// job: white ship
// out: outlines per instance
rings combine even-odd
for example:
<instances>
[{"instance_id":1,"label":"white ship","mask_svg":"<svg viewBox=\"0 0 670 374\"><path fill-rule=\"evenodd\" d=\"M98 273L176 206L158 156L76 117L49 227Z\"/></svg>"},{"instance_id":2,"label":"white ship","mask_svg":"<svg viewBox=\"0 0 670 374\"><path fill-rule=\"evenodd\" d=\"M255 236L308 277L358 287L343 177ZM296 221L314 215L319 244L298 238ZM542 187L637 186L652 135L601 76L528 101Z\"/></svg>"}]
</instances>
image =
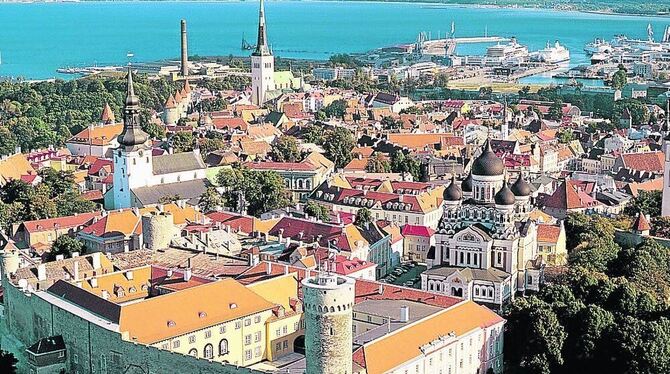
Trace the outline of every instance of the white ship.
<instances>
[{"instance_id":1,"label":"white ship","mask_svg":"<svg viewBox=\"0 0 670 374\"><path fill-rule=\"evenodd\" d=\"M527 47L518 43L516 38L512 38L510 42L506 44L498 44L488 47L484 59L484 64L488 66L493 66L513 64L518 64L525 61L529 57L529 52Z\"/></svg>"},{"instance_id":2,"label":"white ship","mask_svg":"<svg viewBox=\"0 0 670 374\"><path fill-rule=\"evenodd\" d=\"M548 42L546 47L540 50L534 55L534 59L542 62L554 64L558 64L570 61L570 54L569 50L556 41L553 47Z\"/></svg>"},{"instance_id":3,"label":"white ship","mask_svg":"<svg viewBox=\"0 0 670 374\"><path fill-rule=\"evenodd\" d=\"M612 45L606 41L602 39L597 38L592 42L588 43L583 50L589 55L601 54L605 53L610 53L613 49Z\"/></svg>"}]
</instances>

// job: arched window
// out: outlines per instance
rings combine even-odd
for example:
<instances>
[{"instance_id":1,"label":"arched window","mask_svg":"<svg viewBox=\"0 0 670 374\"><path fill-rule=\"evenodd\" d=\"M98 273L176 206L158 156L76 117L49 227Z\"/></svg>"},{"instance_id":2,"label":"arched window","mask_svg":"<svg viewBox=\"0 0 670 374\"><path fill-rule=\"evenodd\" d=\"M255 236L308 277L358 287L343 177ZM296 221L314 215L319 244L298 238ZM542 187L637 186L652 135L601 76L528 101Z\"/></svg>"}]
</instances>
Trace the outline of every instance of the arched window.
<instances>
[{"instance_id":1,"label":"arched window","mask_svg":"<svg viewBox=\"0 0 670 374\"><path fill-rule=\"evenodd\" d=\"M305 188L309 190L311 190L311 180L307 179L305 182Z\"/></svg>"},{"instance_id":2,"label":"arched window","mask_svg":"<svg viewBox=\"0 0 670 374\"><path fill-rule=\"evenodd\" d=\"M302 179L298 179L297 184L297 189L303 189L303 181Z\"/></svg>"},{"instance_id":3,"label":"arched window","mask_svg":"<svg viewBox=\"0 0 670 374\"><path fill-rule=\"evenodd\" d=\"M205 359L212 359L213 357L213 348L212 344L206 344L204 348L203 353Z\"/></svg>"},{"instance_id":4,"label":"arched window","mask_svg":"<svg viewBox=\"0 0 670 374\"><path fill-rule=\"evenodd\" d=\"M219 344L219 355L224 355L228 354L228 343L227 339L222 339Z\"/></svg>"},{"instance_id":5,"label":"arched window","mask_svg":"<svg viewBox=\"0 0 670 374\"><path fill-rule=\"evenodd\" d=\"M197 350L198 349L194 348L190 350L189 353L190 356L197 357L198 353L197 354Z\"/></svg>"}]
</instances>

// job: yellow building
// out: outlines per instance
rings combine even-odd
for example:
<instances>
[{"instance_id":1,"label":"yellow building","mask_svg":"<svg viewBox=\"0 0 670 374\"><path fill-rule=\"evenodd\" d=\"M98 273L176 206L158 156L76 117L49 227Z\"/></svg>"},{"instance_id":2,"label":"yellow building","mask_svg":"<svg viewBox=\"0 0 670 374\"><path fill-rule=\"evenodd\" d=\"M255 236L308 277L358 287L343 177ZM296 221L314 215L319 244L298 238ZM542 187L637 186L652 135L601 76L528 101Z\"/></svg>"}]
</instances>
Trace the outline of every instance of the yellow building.
<instances>
[{"instance_id":1,"label":"yellow building","mask_svg":"<svg viewBox=\"0 0 670 374\"><path fill-rule=\"evenodd\" d=\"M566 236L565 229L562 223L559 225L539 224L537 228L537 236L538 254L548 266L558 266L565 265L567 262Z\"/></svg>"}]
</instances>

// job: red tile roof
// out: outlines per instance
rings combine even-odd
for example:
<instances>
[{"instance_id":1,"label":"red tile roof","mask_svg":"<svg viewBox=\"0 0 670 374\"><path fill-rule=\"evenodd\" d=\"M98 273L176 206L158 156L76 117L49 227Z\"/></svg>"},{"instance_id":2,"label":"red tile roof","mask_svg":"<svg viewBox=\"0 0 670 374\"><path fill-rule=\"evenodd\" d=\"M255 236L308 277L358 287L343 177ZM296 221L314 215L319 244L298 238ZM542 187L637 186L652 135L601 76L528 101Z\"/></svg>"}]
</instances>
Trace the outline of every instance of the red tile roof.
<instances>
[{"instance_id":1,"label":"red tile roof","mask_svg":"<svg viewBox=\"0 0 670 374\"><path fill-rule=\"evenodd\" d=\"M629 169L639 171L650 171L659 173L664 171L664 157L663 153L659 151L659 152L632 153L622 154L621 156L624 166Z\"/></svg>"},{"instance_id":2,"label":"red tile roof","mask_svg":"<svg viewBox=\"0 0 670 374\"><path fill-rule=\"evenodd\" d=\"M253 217L241 215L229 212L214 212L206 215L213 221L225 225L230 226L231 230L248 234L254 232L254 222Z\"/></svg>"},{"instance_id":3,"label":"red tile roof","mask_svg":"<svg viewBox=\"0 0 670 374\"><path fill-rule=\"evenodd\" d=\"M639 213L633 225L633 230L638 231L647 231L651 230L651 226L645 215L641 213Z\"/></svg>"},{"instance_id":4,"label":"red tile roof","mask_svg":"<svg viewBox=\"0 0 670 374\"><path fill-rule=\"evenodd\" d=\"M435 234L435 230L425 226L417 225L410 225L408 224L402 227L402 234L404 237L409 236L416 236L430 238Z\"/></svg>"},{"instance_id":5,"label":"red tile roof","mask_svg":"<svg viewBox=\"0 0 670 374\"><path fill-rule=\"evenodd\" d=\"M557 243L558 242L561 230L560 226L556 225L543 224L539 224L537 228L537 242Z\"/></svg>"},{"instance_id":6,"label":"red tile roof","mask_svg":"<svg viewBox=\"0 0 670 374\"><path fill-rule=\"evenodd\" d=\"M544 205L552 208L567 209L576 209L592 207L601 204L587 193L593 189L593 183L589 183L570 180L566 180L559 186L553 194L544 200Z\"/></svg>"},{"instance_id":7,"label":"red tile roof","mask_svg":"<svg viewBox=\"0 0 670 374\"><path fill-rule=\"evenodd\" d=\"M55 218L30 221L23 222L23 226L25 227L26 231L32 233L57 229L61 229L78 227L86 224L91 221L96 217L101 217L101 212L93 212L91 213L82 213L77 215Z\"/></svg>"}]
</instances>

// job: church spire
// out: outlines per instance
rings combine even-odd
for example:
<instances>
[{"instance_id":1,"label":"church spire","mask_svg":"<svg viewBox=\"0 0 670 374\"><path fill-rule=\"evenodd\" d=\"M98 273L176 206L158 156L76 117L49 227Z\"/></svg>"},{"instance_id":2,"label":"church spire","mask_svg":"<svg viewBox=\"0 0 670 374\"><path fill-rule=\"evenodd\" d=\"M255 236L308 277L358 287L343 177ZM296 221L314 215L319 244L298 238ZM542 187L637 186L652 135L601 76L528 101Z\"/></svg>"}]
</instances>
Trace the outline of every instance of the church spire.
<instances>
[{"instance_id":1,"label":"church spire","mask_svg":"<svg viewBox=\"0 0 670 374\"><path fill-rule=\"evenodd\" d=\"M258 35L257 40L256 48L252 55L256 56L268 56L272 55L268 45L265 20L264 9L264 0L260 0L259 13Z\"/></svg>"},{"instance_id":2,"label":"church spire","mask_svg":"<svg viewBox=\"0 0 670 374\"><path fill-rule=\"evenodd\" d=\"M143 145L148 139L148 135L141 129L139 117L139 97L135 94L131 68L129 65L127 76L127 92L124 109L124 128L118 139L120 145L125 147L127 152L135 150L136 146Z\"/></svg>"}]
</instances>

